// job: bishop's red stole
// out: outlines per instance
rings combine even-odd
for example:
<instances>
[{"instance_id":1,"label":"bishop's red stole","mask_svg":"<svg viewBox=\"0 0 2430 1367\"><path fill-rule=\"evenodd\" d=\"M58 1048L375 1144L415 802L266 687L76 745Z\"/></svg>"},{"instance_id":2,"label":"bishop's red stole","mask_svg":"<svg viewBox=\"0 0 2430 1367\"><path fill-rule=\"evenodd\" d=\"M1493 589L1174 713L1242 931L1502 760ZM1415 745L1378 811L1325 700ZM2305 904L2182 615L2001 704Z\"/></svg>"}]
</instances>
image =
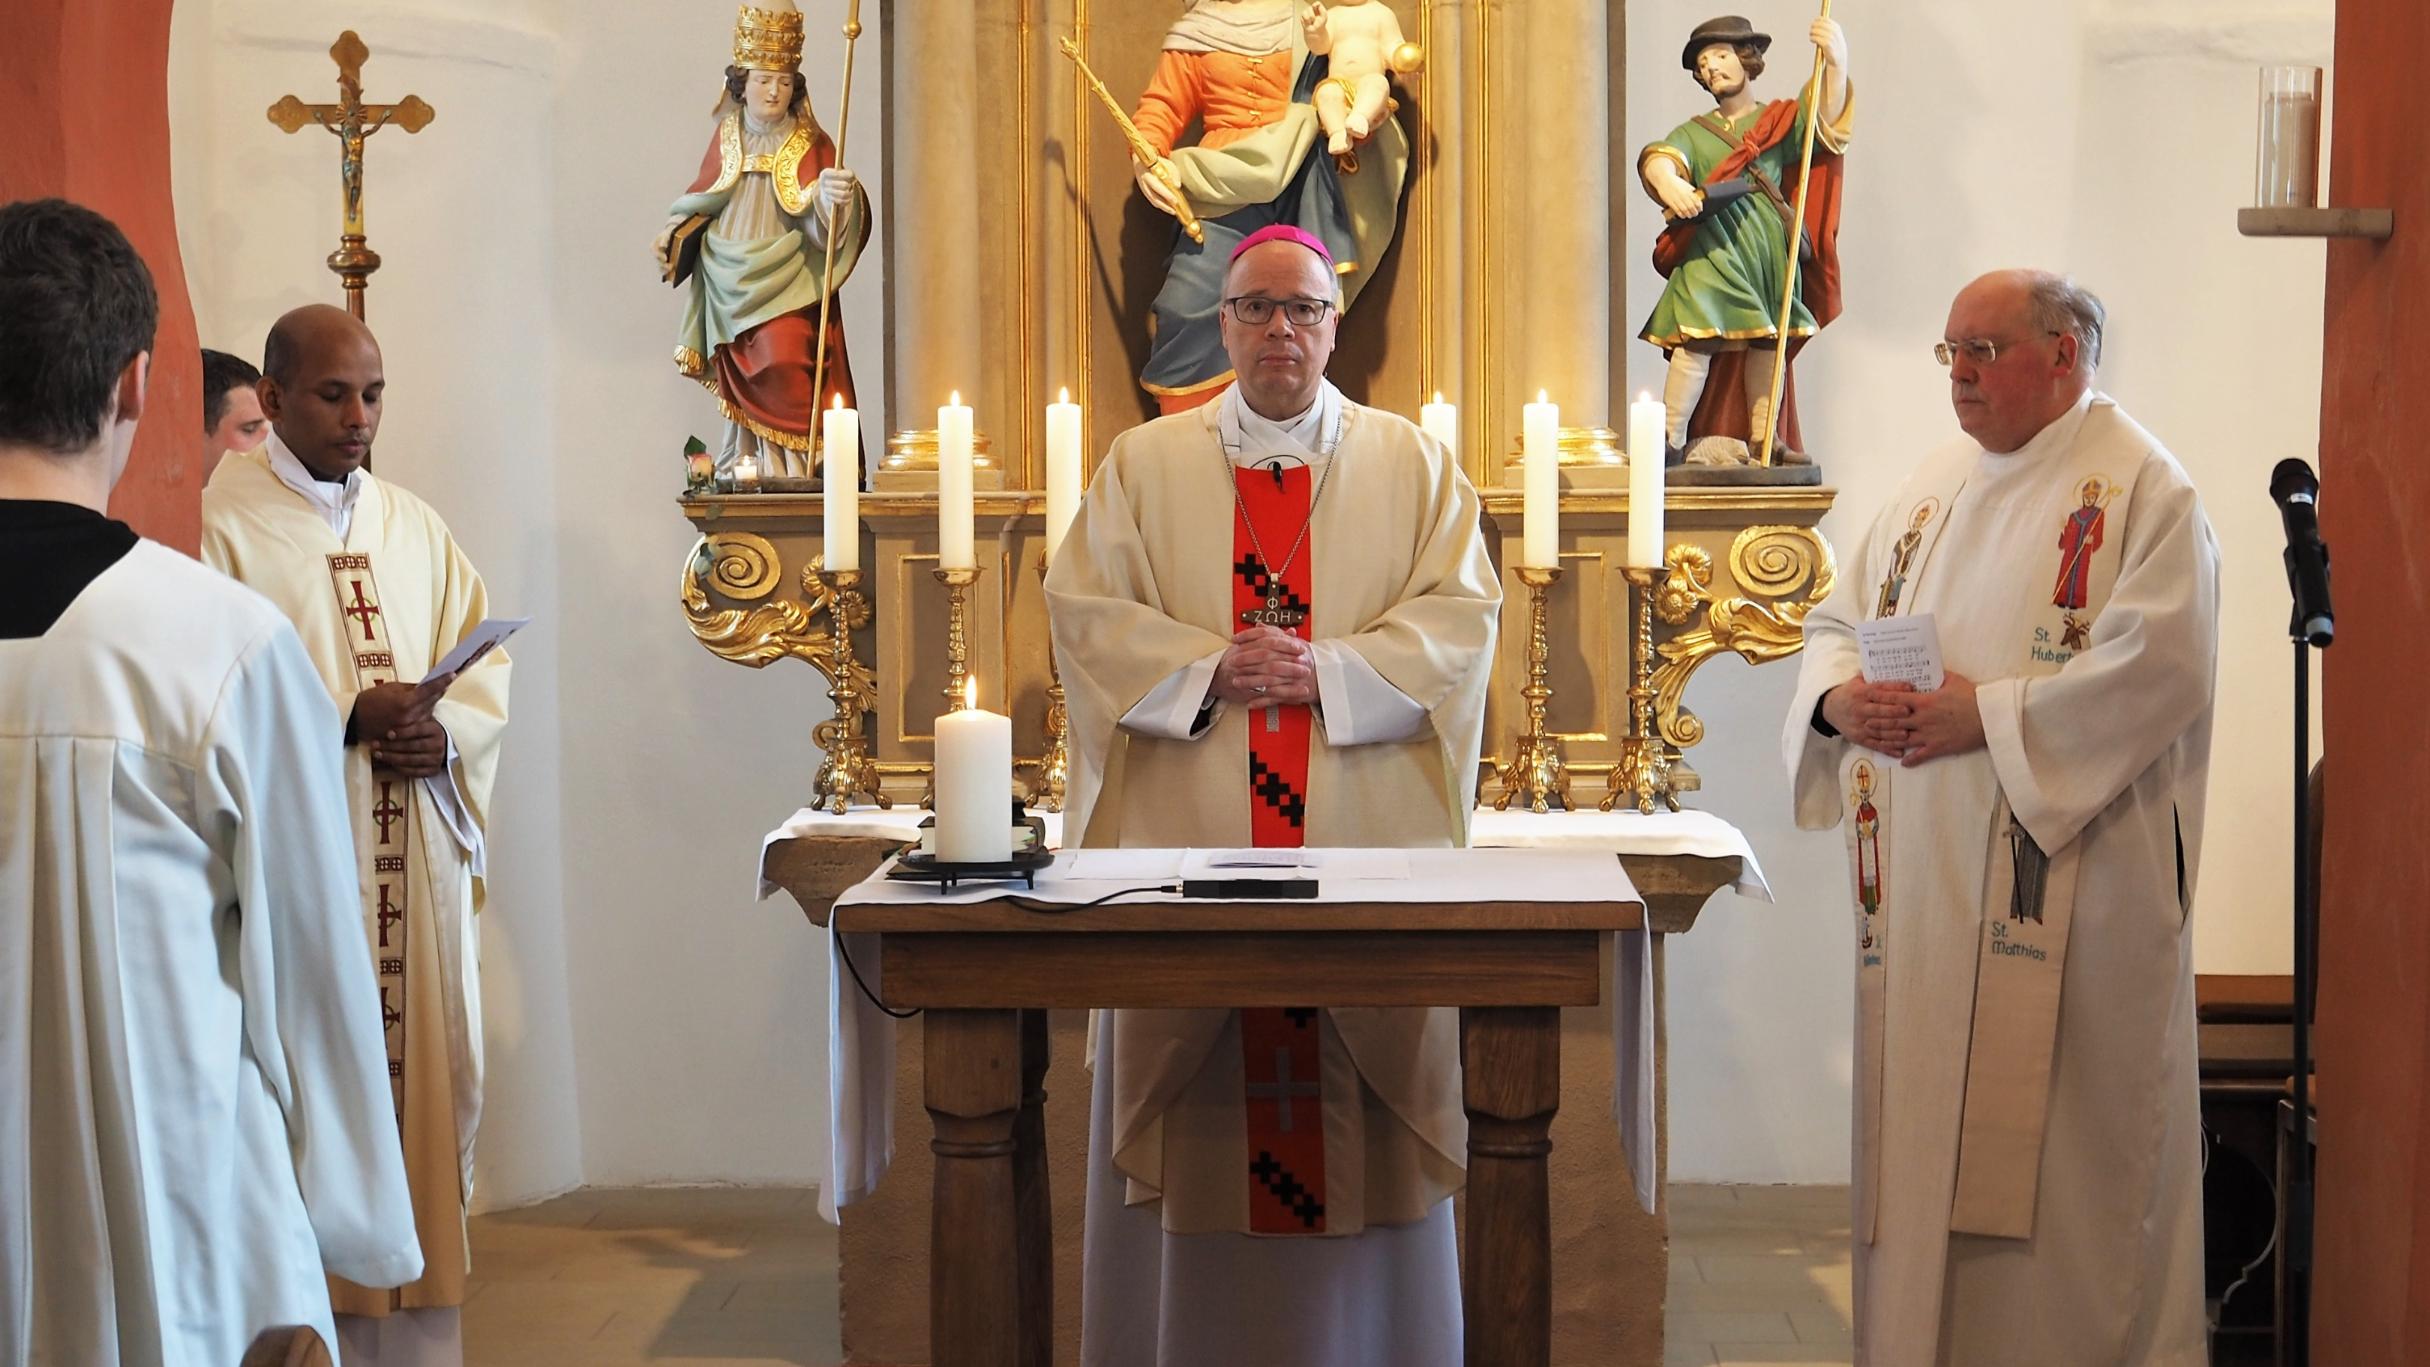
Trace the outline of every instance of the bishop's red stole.
<instances>
[{"instance_id":1,"label":"bishop's red stole","mask_svg":"<svg viewBox=\"0 0 2430 1367\"><path fill-rule=\"evenodd\" d=\"M1311 1008L1245 1008L1239 1013L1243 1052L1251 1233L1271 1235L1322 1234L1325 1230L1325 1147L1318 1012ZM1297 615L1288 630L1306 640L1315 548L1310 542L1291 551L1311 513L1311 472L1305 465L1290 469L1234 468L1239 494L1235 517L1233 593L1236 623L1247 613ZM1309 705L1253 706L1249 716L1247 765L1252 841L1257 847L1302 847L1314 716ZM1264 563L1260 545L1281 557L1287 570Z\"/></svg>"}]
</instances>

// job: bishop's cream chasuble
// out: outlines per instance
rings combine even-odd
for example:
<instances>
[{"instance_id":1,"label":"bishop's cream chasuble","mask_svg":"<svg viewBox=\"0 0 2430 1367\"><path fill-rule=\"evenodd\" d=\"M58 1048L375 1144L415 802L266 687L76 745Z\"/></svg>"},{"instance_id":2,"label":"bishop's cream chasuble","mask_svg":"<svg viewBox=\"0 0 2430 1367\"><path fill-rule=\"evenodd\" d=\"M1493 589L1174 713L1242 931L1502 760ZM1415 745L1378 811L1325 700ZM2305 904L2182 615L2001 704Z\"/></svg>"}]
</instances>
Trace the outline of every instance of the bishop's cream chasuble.
<instances>
[{"instance_id":1,"label":"bishop's cream chasuble","mask_svg":"<svg viewBox=\"0 0 2430 1367\"><path fill-rule=\"evenodd\" d=\"M481 1099L482 1063L475 917L481 906L480 850L506 708L509 665L496 650L456 680L434 711L456 755L442 779L414 780L372 763L365 745L345 748L348 800L356 841L363 926L379 985L391 1080L426 1267L423 1278L391 1292L332 1279L332 1298L340 1315L462 1304L468 1265L464 1220ZM488 613L483 583L433 510L405 490L367 474L342 541L322 512L276 478L265 450L225 459L205 490L203 554L208 562L271 598L292 619L342 717L351 715L356 694L380 682L417 682ZM470 843L451 826L451 815L470 820Z\"/></svg>"},{"instance_id":2,"label":"bishop's cream chasuble","mask_svg":"<svg viewBox=\"0 0 2430 1367\"><path fill-rule=\"evenodd\" d=\"M0 640L0 1362L158 1367L236 1363L260 1330L299 1323L333 1336L325 1266L372 1281L403 1282L423 1268L383 1074L370 968L351 914L352 861L331 856L347 840L338 758L339 723L301 646L270 604L170 549L144 541L89 583L42 637Z\"/></svg>"},{"instance_id":3,"label":"bishop's cream chasuble","mask_svg":"<svg viewBox=\"0 0 2430 1367\"><path fill-rule=\"evenodd\" d=\"M1464 844L1500 595L1478 523L1478 498L1446 451L1400 418L1339 400L1330 453L1304 463L1240 469L1226 448L1221 402L1159 420L1117 439L1047 580L1057 657L1069 699L1076 756L1068 826L1082 846L1440 846ZM1084 1357L1091 1364L1237 1361L1240 1326L1274 1311L1275 1278L1332 1285L1313 1312L1255 1326L1261 1362L1429 1362L1443 1347L1394 1346L1432 1337L1447 1287L1456 1354L1456 1268L1444 1199L1463 1183L1466 1134L1459 1087L1456 1011L1266 1009L1114 1011L1099 1026ZM1428 716L1405 740L1330 746L1320 710L1306 706L1222 707L1192 739L1140 733L1123 722L1159 685L1224 647L1250 621L1336 644ZM1427 1310L1364 1326L1338 1304L1341 1294Z\"/></svg>"},{"instance_id":4,"label":"bishop's cream chasuble","mask_svg":"<svg viewBox=\"0 0 2430 1367\"><path fill-rule=\"evenodd\" d=\"M2019 451L1993 455L1968 442L1928 457L1877 521L1832 595L1807 618L1800 686L1784 739L1800 826L1847 831L1858 989L1855 1184L1856 1324L1860 1361L1879 1364L2202 1363L2205 1353L2189 909L2203 813L2216 654L2217 549L2193 488L2172 456L2105 397L2090 394ZM1932 614L1948 670L1976 682L1987 748L1907 767L1811 727L1819 697L1861 672L1854 628L1860 620Z\"/></svg>"}]
</instances>

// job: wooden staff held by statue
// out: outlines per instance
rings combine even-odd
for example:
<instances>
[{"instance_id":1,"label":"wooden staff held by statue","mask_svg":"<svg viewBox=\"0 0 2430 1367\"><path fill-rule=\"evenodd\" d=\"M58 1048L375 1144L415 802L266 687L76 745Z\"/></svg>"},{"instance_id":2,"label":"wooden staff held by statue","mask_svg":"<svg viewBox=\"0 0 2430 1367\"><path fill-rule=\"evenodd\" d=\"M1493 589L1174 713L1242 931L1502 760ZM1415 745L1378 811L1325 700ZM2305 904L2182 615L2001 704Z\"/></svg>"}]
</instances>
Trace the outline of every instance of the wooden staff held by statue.
<instances>
[{"instance_id":1,"label":"wooden staff held by statue","mask_svg":"<svg viewBox=\"0 0 2430 1367\"><path fill-rule=\"evenodd\" d=\"M850 122L854 59L861 24L859 18L860 0L849 0L843 31L845 49L837 131L835 139L835 165L839 170L845 166L845 148ZM836 205L827 211L823 269L819 279L822 292L816 338L827 338L835 291L831 286L843 205ZM813 363L812 403L815 411L824 398L824 365L827 349L822 340ZM823 452L819 458L823 475ZM814 412L812 422L818 421Z\"/></svg>"},{"instance_id":2,"label":"wooden staff held by statue","mask_svg":"<svg viewBox=\"0 0 2430 1367\"><path fill-rule=\"evenodd\" d=\"M1769 390L1770 400L1760 446L1759 465L1772 465L1776 435L1784 419L1781 407L1789 345L1789 327L1799 283L1801 257L1817 127L1823 116L1825 52L1818 46L1809 80L1795 202L1788 228L1783 297L1778 314ZM1822 0L1820 19L1831 19L1831 0Z\"/></svg>"}]
</instances>

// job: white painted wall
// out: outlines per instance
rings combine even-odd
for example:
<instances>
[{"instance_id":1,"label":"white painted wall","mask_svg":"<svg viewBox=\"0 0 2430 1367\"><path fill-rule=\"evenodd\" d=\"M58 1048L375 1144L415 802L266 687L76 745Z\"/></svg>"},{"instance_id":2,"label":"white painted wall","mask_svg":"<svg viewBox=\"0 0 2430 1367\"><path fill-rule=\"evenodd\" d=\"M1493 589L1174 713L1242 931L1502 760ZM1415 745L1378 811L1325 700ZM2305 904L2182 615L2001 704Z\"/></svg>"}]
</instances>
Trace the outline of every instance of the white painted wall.
<instances>
[{"instance_id":1,"label":"white painted wall","mask_svg":"<svg viewBox=\"0 0 2430 1367\"><path fill-rule=\"evenodd\" d=\"M714 409L667 364L678 307L642 250L703 150L733 8L725 3L600 7L555 0L389 0L334 18L302 0L182 0L173 35L171 93L182 242L205 340L248 353L284 307L337 294L321 261L337 235L332 149L324 134L282 136L260 114L281 93L328 98L335 26L350 22L373 47L369 95L422 94L440 115L418 138L382 133L369 153L371 242L388 259L370 294L393 385L380 468L438 505L483 568L499 608L540 618L521 642L484 940L491 1075L481 1163L485 1202L512 1203L580 1183L813 1181L826 1152L810 1104L826 1084L824 990L793 907L751 902L750 872L759 833L800 802L817 759L807 734L826 707L814 672L790 662L753 674L707 656L680 624L675 575L692 536L672 506L682 436L715 437ZM2259 0L2239 8L2076 0L2032 8L1904 5L1850 17L1860 122L1843 234L1850 311L1807 356L1808 431L1843 499L1824 530L1849 544L1917 454L1954 431L1928 350L1957 286L1996 265L2073 269L2114 308L2105 385L2170 444L2200 484L2228 555L2218 757L2197 919L2204 970L2282 971L2285 801L2277 762L2288 698L2276 524L2260 494L2270 464L2315 445L2322 253L2318 245L2237 238L2232 213L2249 192L2254 65L2328 56L2328 0ZM1780 896L1770 907L1725 895L1671 952L1673 1175L1687 1180L1844 1180L1851 1016L1840 839L1790 829L1775 749L1793 669L1720 661L1702 672L1688 699L1711 723L1700 802L1748 829ZM1642 0L1629 5L1629 147L1702 107L1674 53L1706 5ZM883 390L882 261L869 260L844 296L858 378L873 410ZM851 159L883 203L877 115L881 28L863 37ZM1764 92L1794 89L1807 6L1749 0L1750 18L1782 39ZM1626 308L1642 314L1657 287L1643 254L1657 220L1641 203L1627 222ZM807 66L820 114L831 119L841 54L816 44ZM1657 386L1659 358L1639 347L1630 387Z\"/></svg>"},{"instance_id":2,"label":"white painted wall","mask_svg":"<svg viewBox=\"0 0 2430 1367\"><path fill-rule=\"evenodd\" d=\"M1943 374L1928 356L1955 290L1984 270L2026 264L2072 271L2112 309L2102 386L2168 443L2200 487L2226 556L2217 741L2197 907L2197 964L2204 972L2286 971L2287 801L2281 763L2290 699L2278 523L2263 493L2272 464L2316 447L2323 251L2317 244L2248 241L2234 232L2234 210L2250 197L2255 67L2267 61L2327 64L2332 8L2325 0L2277 0L2234 7L2077 0L2033 7L1902 5L1847 12L1859 126L1848 169L1842 240L1848 311L1802 359L1806 433L1841 496L1823 531L1850 546L1922 451L1955 435ZM1749 831L1779 897L1771 907L1724 895L1669 953L1672 1175L1680 1180L1845 1181L1852 1014L1846 864L1840 835L1791 828L1775 740L1793 679L1788 663L1755 670L1728 660L1705 669L1688 695L1716 737L1696 752L1708 806ZM1640 0L1629 6L1628 146L1642 146L1706 105L1676 55L1710 4ZM1740 9L1777 40L1759 95L1787 98L1810 69L1812 5L1753 0ZM1626 286L1633 318L1649 309L1661 285L1641 251L1631 251ZM1631 387L1660 390L1660 355L1640 345L1629 360ZM1659 215L1641 200L1626 225L1631 244L1651 242Z\"/></svg>"},{"instance_id":3,"label":"white painted wall","mask_svg":"<svg viewBox=\"0 0 2430 1367\"><path fill-rule=\"evenodd\" d=\"M570 463L558 500L569 588L564 601L568 925L587 1180L602 1184L674 1180L811 1183L827 1151L810 1109L825 1087L825 981L814 969L812 933L788 897L755 906L752 880L760 835L804 802L818 761L809 728L828 714L821 677L797 661L754 673L710 656L688 634L677 603L678 571L694 537L674 506L685 434L717 444L722 422L706 395L671 368L680 297L658 281L645 248L700 164L731 43L732 4L656 6L562 6L565 55L552 114L563 134L555 258L547 279L560 347L559 433ZM843 292L865 431L884 431L883 276L874 252ZM857 55L855 109L846 159L883 202L879 98L882 40L873 5ZM816 113L832 132L841 77L840 9L811 4L805 71Z\"/></svg>"}]
</instances>

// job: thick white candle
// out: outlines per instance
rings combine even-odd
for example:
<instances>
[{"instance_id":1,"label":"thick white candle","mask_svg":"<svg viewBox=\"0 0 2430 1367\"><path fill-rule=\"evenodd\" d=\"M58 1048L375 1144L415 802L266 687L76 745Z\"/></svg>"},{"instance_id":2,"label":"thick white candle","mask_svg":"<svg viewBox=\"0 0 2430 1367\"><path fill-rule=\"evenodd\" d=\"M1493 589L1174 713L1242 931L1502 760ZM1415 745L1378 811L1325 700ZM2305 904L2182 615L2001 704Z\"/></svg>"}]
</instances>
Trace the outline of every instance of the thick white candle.
<instances>
[{"instance_id":1,"label":"thick white candle","mask_svg":"<svg viewBox=\"0 0 2430 1367\"><path fill-rule=\"evenodd\" d=\"M825 568L829 571L858 571L858 485L860 478L860 436L857 410L843 407L838 393L833 406L823 416L823 552Z\"/></svg>"},{"instance_id":2,"label":"thick white candle","mask_svg":"<svg viewBox=\"0 0 2430 1367\"><path fill-rule=\"evenodd\" d=\"M1523 544L1521 564L1529 568L1554 568L1558 566L1558 449L1559 409L1540 391L1538 401L1523 408Z\"/></svg>"},{"instance_id":3,"label":"thick white candle","mask_svg":"<svg viewBox=\"0 0 2430 1367\"><path fill-rule=\"evenodd\" d=\"M935 728L935 858L948 862L1002 861L1011 857L1012 734L1009 717L977 709L975 703L938 717ZM976 679L969 681L967 696L975 701Z\"/></svg>"},{"instance_id":4,"label":"thick white candle","mask_svg":"<svg viewBox=\"0 0 2430 1367\"><path fill-rule=\"evenodd\" d=\"M1661 569L1664 544L1665 456L1666 411L1663 403L1643 393L1630 407L1628 436L1629 486L1627 564L1631 567Z\"/></svg>"},{"instance_id":5,"label":"thick white candle","mask_svg":"<svg viewBox=\"0 0 2430 1367\"><path fill-rule=\"evenodd\" d=\"M1063 389L1059 401L1048 405L1046 412L1045 554L1051 563L1079 509L1083 487L1083 431L1081 407L1069 401L1068 389Z\"/></svg>"},{"instance_id":6,"label":"thick white candle","mask_svg":"<svg viewBox=\"0 0 2430 1367\"><path fill-rule=\"evenodd\" d=\"M738 492L753 492L758 489L760 481L760 464L755 455L744 454L732 466L732 478L734 489Z\"/></svg>"},{"instance_id":7,"label":"thick white candle","mask_svg":"<svg viewBox=\"0 0 2430 1367\"><path fill-rule=\"evenodd\" d=\"M971 408L961 404L957 390L937 412L939 487L940 569L975 569L974 528L973 416Z\"/></svg>"},{"instance_id":8,"label":"thick white candle","mask_svg":"<svg viewBox=\"0 0 2430 1367\"><path fill-rule=\"evenodd\" d=\"M1456 456L1458 446L1457 431L1458 416L1456 406L1444 401L1441 391L1437 391L1433 402L1421 406L1421 428L1440 441Z\"/></svg>"}]
</instances>

